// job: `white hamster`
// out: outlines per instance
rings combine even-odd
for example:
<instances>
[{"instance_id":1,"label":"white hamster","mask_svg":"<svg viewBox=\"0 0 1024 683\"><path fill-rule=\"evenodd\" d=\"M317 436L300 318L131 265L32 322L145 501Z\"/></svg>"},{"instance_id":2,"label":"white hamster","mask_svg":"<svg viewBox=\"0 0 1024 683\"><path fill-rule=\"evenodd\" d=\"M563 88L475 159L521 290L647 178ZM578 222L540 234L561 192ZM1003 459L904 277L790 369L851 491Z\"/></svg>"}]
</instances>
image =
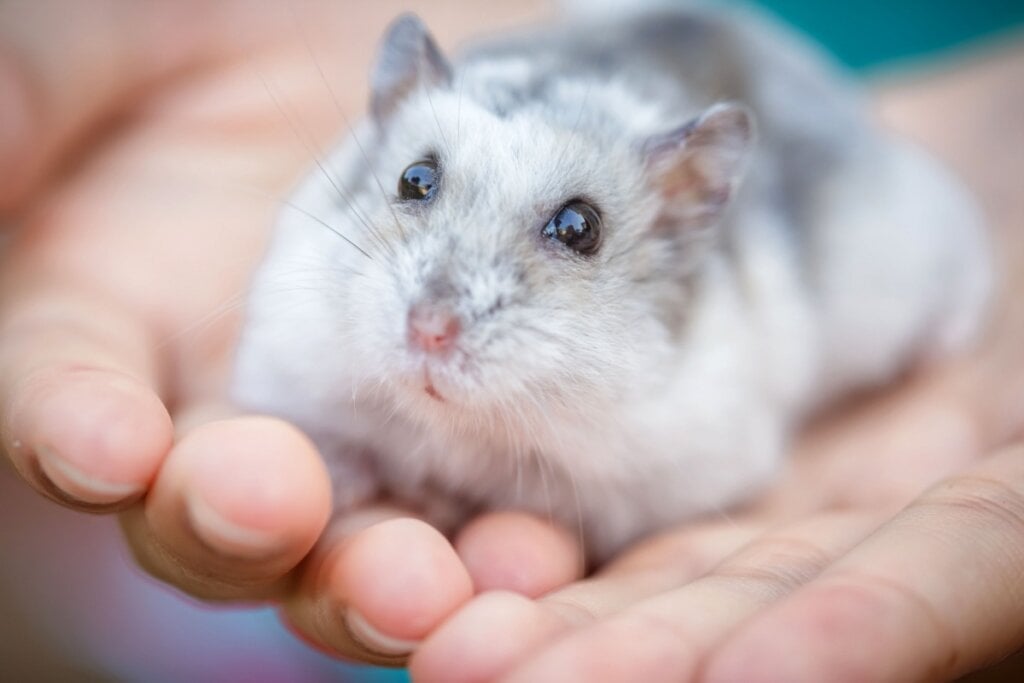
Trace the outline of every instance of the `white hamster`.
<instances>
[{"instance_id":1,"label":"white hamster","mask_svg":"<svg viewBox=\"0 0 1024 683\"><path fill-rule=\"evenodd\" d=\"M771 480L793 429L810 410L849 391L887 381L918 360L942 355L967 344L979 327L992 279L985 232L964 190L922 153L874 128L858 95L809 47L771 23L744 12L667 8L611 18L578 19L479 45L452 64L413 15L396 19L383 41L372 78L372 115L307 178L283 210L269 251L253 282L233 380L233 397L242 407L291 419L315 440L332 471L338 509L383 495L416 507L446 531L483 509L521 508L581 530L589 557L600 561L643 534L741 500Z\"/></svg>"}]
</instances>

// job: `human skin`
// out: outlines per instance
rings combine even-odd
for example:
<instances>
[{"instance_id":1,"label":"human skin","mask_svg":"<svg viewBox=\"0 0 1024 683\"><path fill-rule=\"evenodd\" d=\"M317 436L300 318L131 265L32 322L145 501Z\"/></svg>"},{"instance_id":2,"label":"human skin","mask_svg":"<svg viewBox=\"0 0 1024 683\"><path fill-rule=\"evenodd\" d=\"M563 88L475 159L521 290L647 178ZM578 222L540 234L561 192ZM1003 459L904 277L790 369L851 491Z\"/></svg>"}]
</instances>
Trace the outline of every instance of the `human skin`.
<instances>
[{"instance_id":1,"label":"human skin","mask_svg":"<svg viewBox=\"0 0 1024 683\"><path fill-rule=\"evenodd\" d=\"M11 124L0 126L0 178L0 211L17 226L0 262L0 439L11 463L39 492L77 510L120 513L128 544L147 571L191 594L209 600L274 601L297 632L317 646L363 662L396 663L423 638L411 669L425 680L508 676L513 680L563 680L575 673L596 680L674 679L859 681L940 678L976 667L1024 642L1018 570L1024 549L1024 472L1012 444L1022 425L1024 310L1011 297L1024 283L1009 280L986 342L970 358L919 373L902 386L836 413L806 436L783 479L764 499L724 521L691 525L644 543L581 583L578 550L572 536L524 515L489 515L475 521L450 544L434 529L384 504L332 520L326 473L309 440L282 421L236 414L222 399L243 293L281 197L317 153L364 108L365 76L374 41L399 4L282 3L94 1L48 0L0 3L0 93ZM895 88L881 100L891 120L931 143L972 179L993 212L1006 260L1021 259L1019 195L996 191L1013 174L1012 143L993 139L990 122L1018 92L1001 84L1021 83L1019 51L933 83ZM425 17L444 44L538 10L446 2L432 4ZM932 127L936 110L946 126Z\"/></svg>"}]
</instances>

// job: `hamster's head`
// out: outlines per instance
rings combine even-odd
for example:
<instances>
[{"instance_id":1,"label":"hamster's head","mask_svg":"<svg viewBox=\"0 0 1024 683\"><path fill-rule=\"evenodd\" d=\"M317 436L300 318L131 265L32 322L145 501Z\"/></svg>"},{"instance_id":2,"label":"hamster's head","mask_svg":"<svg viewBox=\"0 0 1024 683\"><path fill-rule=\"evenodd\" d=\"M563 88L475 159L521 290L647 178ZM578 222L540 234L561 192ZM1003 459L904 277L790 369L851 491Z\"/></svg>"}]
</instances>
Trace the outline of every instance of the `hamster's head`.
<instances>
[{"instance_id":1,"label":"hamster's head","mask_svg":"<svg viewBox=\"0 0 1024 683\"><path fill-rule=\"evenodd\" d=\"M716 105L653 134L633 135L631 116L652 118L635 103L622 102L622 87L546 72L521 57L500 62L469 62L456 71L446 61L418 19L405 16L394 23L385 38L373 77L372 130L345 172L359 188L347 200L339 199L339 221L368 255L352 257L361 275L341 282L346 327L335 351L352 361L360 382L374 392L383 392L413 419L436 422L460 432L503 425L523 434L557 429L567 421L602 428L619 402L655 389L682 343L702 264L740 175L753 136L749 113L739 105Z\"/></svg>"}]
</instances>

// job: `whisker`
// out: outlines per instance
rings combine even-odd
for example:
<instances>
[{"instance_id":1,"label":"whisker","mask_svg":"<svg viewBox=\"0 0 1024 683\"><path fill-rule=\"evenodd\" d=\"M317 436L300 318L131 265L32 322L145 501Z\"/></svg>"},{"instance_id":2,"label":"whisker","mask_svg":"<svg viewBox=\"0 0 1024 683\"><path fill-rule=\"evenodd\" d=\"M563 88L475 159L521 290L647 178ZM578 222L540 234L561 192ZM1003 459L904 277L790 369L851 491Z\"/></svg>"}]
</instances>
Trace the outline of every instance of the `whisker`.
<instances>
[{"instance_id":1,"label":"whisker","mask_svg":"<svg viewBox=\"0 0 1024 683\"><path fill-rule=\"evenodd\" d=\"M197 320L184 328L170 334L157 343L157 349L161 350L184 338L209 328L221 318L242 306L247 299L247 290L242 290L233 294L217 305L214 309L203 315Z\"/></svg>"},{"instance_id":2,"label":"whisker","mask_svg":"<svg viewBox=\"0 0 1024 683\"><path fill-rule=\"evenodd\" d=\"M336 109L346 126L351 136L379 190L393 218L395 225L404 241L408 240L404 224L400 221L389 197L383 186L365 149L356 132L355 128L346 114L335 91L323 70L320 60L317 59L302 23L295 11L293 3L288 2L288 6L298 31L303 40L306 49Z\"/></svg>"},{"instance_id":3,"label":"whisker","mask_svg":"<svg viewBox=\"0 0 1024 683\"><path fill-rule=\"evenodd\" d=\"M548 476L556 477L556 472L537 446L540 441L532 424L525 414L523 404L519 402L503 397L501 401L502 410L501 414L510 438L516 438L521 430L525 429L529 432L527 442L521 449L535 462L543 490L548 522L555 525L555 508L551 494L551 483ZM517 424L510 423L508 415L514 415L517 419Z\"/></svg>"},{"instance_id":4,"label":"whisker","mask_svg":"<svg viewBox=\"0 0 1024 683\"><path fill-rule=\"evenodd\" d=\"M438 117L436 111L429 89L426 89L425 92L432 114L435 124L450 157L452 156L452 149L442 128Z\"/></svg>"},{"instance_id":5,"label":"whisker","mask_svg":"<svg viewBox=\"0 0 1024 683\"><path fill-rule=\"evenodd\" d=\"M360 247L338 230L319 217L304 209L289 200L280 200L285 207L299 212L313 220L333 233L352 246L364 256L369 259L373 260L372 256L362 248Z\"/></svg>"},{"instance_id":6,"label":"whisker","mask_svg":"<svg viewBox=\"0 0 1024 683\"><path fill-rule=\"evenodd\" d=\"M580 109L573 125L569 132L566 142L558 157L558 161L554 168L560 168L569 149L573 138L577 132L582 121L593 86L593 80L588 85L581 102Z\"/></svg>"},{"instance_id":7,"label":"whisker","mask_svg":"<svg viewBox=\"0 0 1024 683\"><path fill-rule=\"evenodd\" d=\"M286 208L299 212L327 229L367 258L372 261L372 256L364 249L347 236L321 218L291 201L276 194L256 187L237 183L223 182L223 187L230 188L235 191L245 192L279 204Z\"/></svg>"},{"instance_id":8,"label":"whisker","mask_svg":"<svg viewBox=\"0 0 1024 683\"><path fill-rule=\"evenodd\" d=\"M459 78L459 92L457 104L457 115L456 138L456 144L461 146L461 117L462 105L465 83L465 77Z\"/></svg>"},{"instance_id":9,"label":"whisker","mask_svg":"<svg viewBox=\"0 0 1024 683\"><path fill-rule=\"evenodd\" d=\"M584 518L581 499L579 492L577 480L575 475L571 468L567 468L566 470L573 493L576 511L576 528L581 556L585 565L587 555L586 538L584 524Z\"/></svg>"},{"instance_id":10,"label":"whisker","mask_svg":"<svg viewBox=\"0 0 1024 683\"><path fill-rule=\"evenodd\" d=\"M225 316L244 306L250 295L249 288L246 287L229 296L222 302L190 324L161 340L156 348L164 348L170 344L199 333L207 329ZM265 290L273 294L303 291L310 291L324 297L333 298L330 287L324 287L324 278L312 279L308 284L291 277L285 282L281 282L277 287ZM339 275L346 277L368 277L364 272L339 264L322 267L317 272L298 263L293 272L312 276L318 272L328 276ZM294 306L296 302L289 302L289 306ZM281 275L290 275L287 271Z\"/></svg>"},{"instance_id":11,"label":"whisker","mask_svg":"<svg viewBox=\"0 0 1024 683\"><path fill-rule=\"evenodd\" d=\"M569 468L560 468L567 475L572 489L576 515L576 529L582 558L586 558L586 541L582 501L579 492L577 480L571 467ZM548 411L544 409L536 393L527 391L525 395L534 408L534 412L546 423L548 435L557 442L557 447L560 452L566 452L566 445L562 435L563 431L554 424ZM549 454L542 453L538 449L537 458L550 458Z\"/></svg>"},{"instance_id":12,"label":"whisker","mask_svg":"<svg viewBox=\"0 0 1024 683\"><path fill-rule=\"evenodd\" d=\"M274 92L269 83L261 72L253 66L254 72L266 91L271 100L293 132L296 138L305 148L317 167L341 199L345 202L348 209L364 227L368 233L380 247L386 251L390 251L391 247L363 213L361 208L351 195L335 177L330 173L318 154L313 143L307 138L308 130L304 136L302 131L294 119Z\"/></svg>"},{"instance_id":13,"label":"whisker","mask_svg":"<svg viewBox=\"0 0 1024 683\"><path fill-rule=\"evenodd\" d=\"M554 508L550 492L550 486L547 476L547 472L549 464L543 454L537 449L532 449L531 453L538 467L538 471L540 475L547 509L547 519L550 524L555 525L554 512Z\"/></svg>"}]
</instances>

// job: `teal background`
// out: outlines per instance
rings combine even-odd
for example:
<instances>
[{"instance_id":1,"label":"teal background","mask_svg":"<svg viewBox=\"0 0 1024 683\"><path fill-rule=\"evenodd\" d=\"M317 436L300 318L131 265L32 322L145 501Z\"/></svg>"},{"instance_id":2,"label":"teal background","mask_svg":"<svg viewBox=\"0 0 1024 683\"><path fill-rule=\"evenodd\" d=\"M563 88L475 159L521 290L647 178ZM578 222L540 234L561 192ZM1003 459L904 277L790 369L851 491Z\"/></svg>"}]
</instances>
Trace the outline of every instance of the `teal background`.
<instances>
[{"instance_id":1,"label":"teal background","mask_svg":"<svg viewBox=\"0 0 1024 683\"><path fill-rule=\"evenodd\" d=\"M799 28L830 50L845 64L856 69L870 68L906 58L918 58L951 48L980 37L1004 33L1024 23L1024 0L865 0L849 2L838 2L798 0L767 0L759 3L784 20Z\"/></svg>"}]
</instances>

